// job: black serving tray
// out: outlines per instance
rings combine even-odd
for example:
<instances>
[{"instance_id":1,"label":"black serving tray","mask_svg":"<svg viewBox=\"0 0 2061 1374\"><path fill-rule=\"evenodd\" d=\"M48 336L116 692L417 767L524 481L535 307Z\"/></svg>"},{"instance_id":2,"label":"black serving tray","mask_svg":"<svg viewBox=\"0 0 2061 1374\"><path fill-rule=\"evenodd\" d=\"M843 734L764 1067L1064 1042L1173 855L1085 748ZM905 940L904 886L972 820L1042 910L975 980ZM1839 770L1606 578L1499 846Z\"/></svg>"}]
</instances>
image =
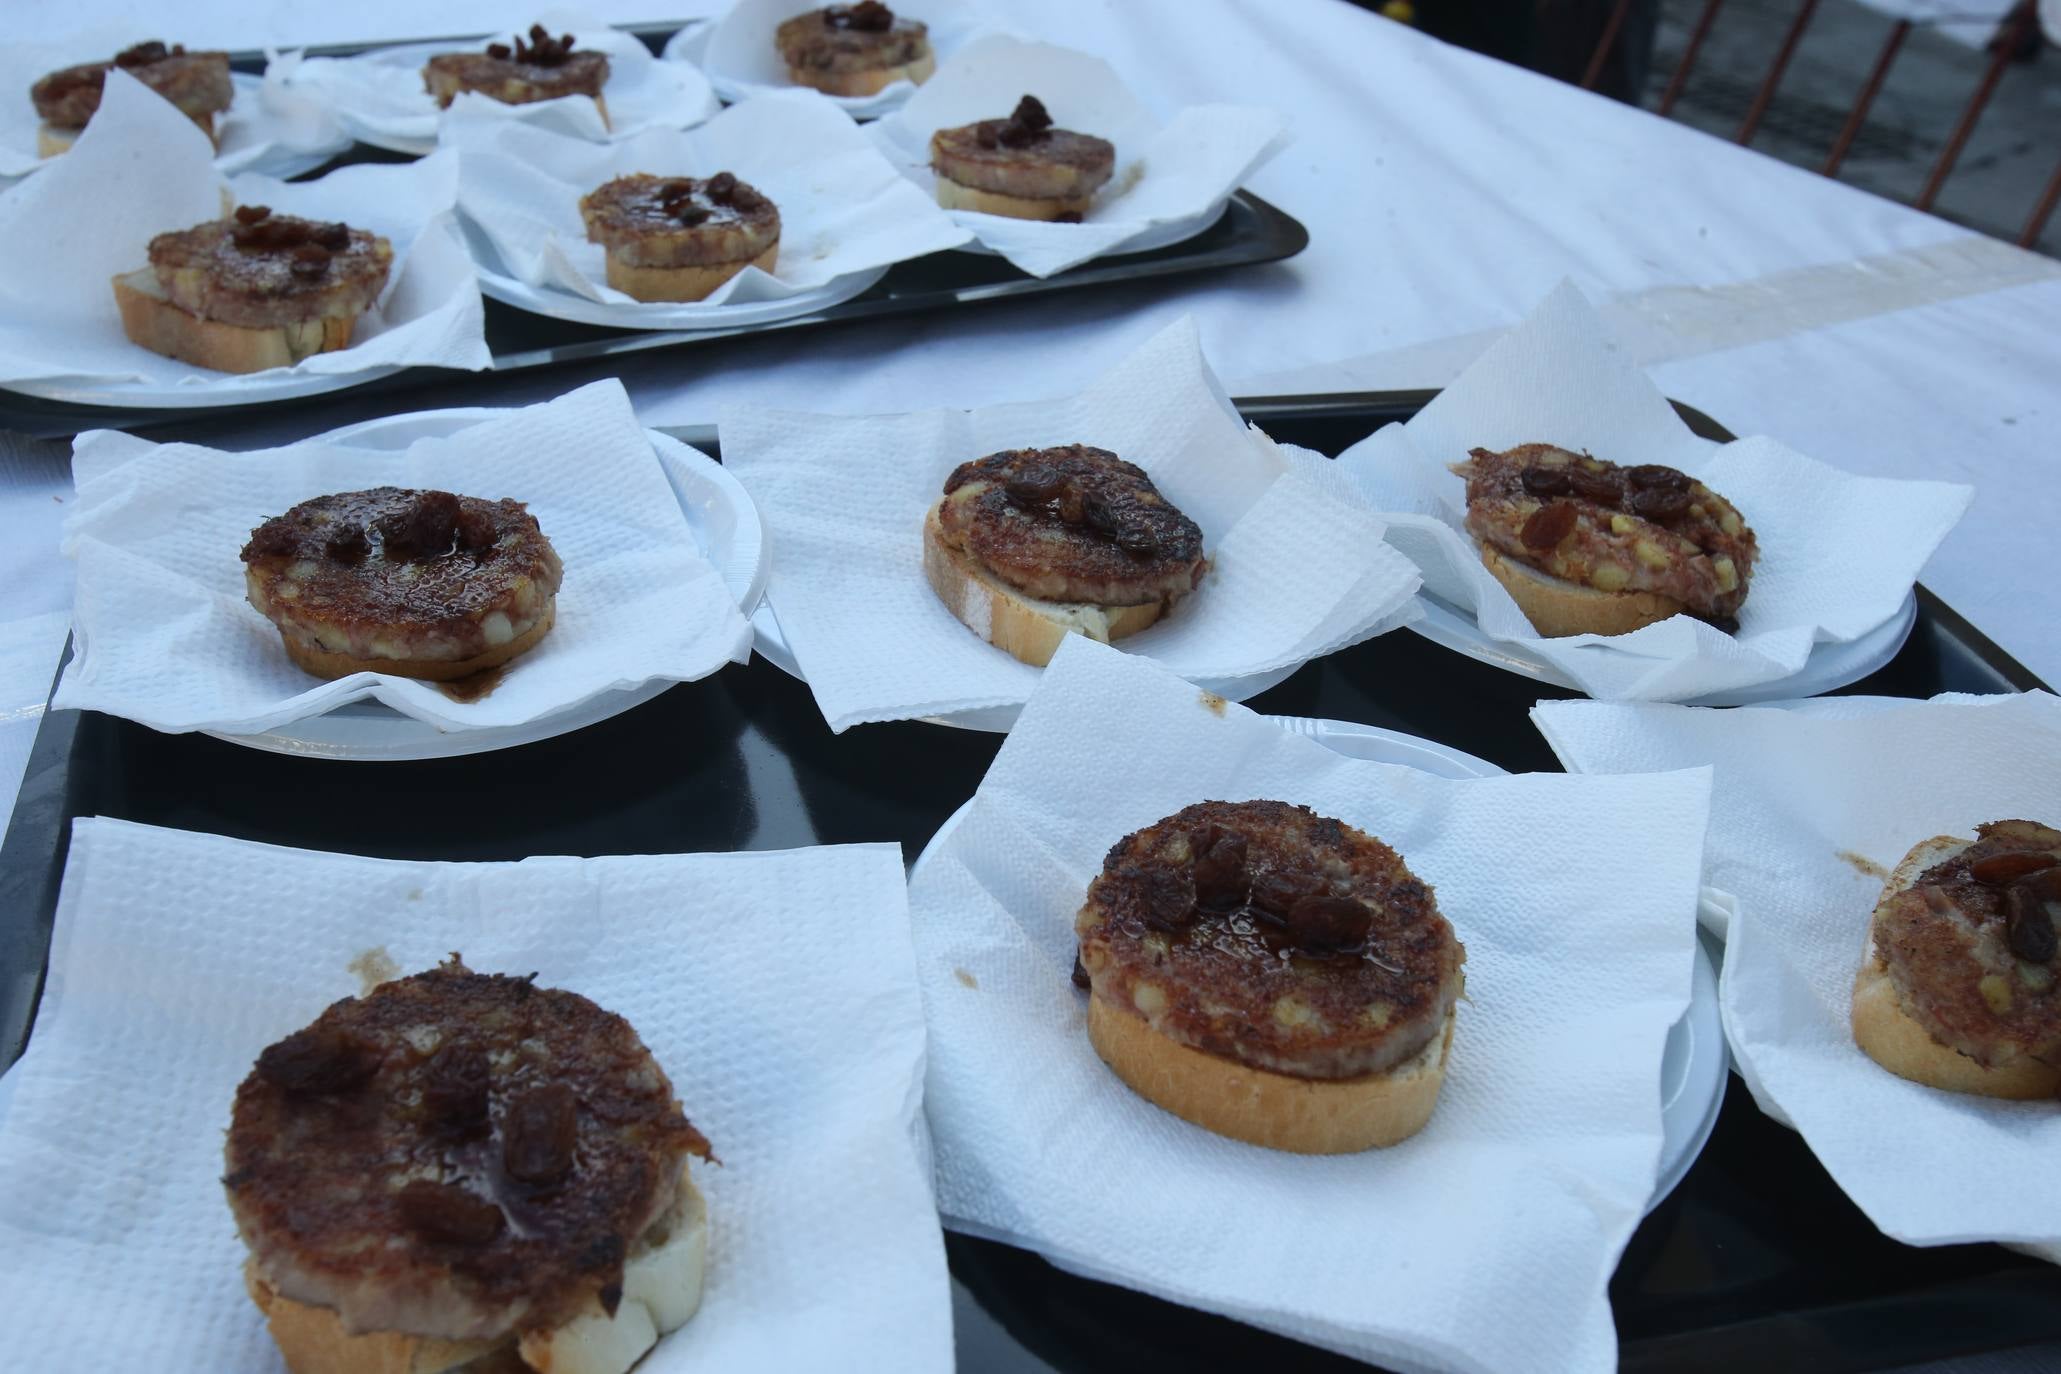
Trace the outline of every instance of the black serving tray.
<instances>
[{"instance_id":1,"label":"black serving tray","mask_svg":"<svg viewBox=\"0 0 2061 1374\"><path fill-rule=\"evenodd\" d=\"M658 350L683 350L728 339L897 316L946 314L993 303L1120 286L1282 260L1300 253L1310 240L1303 224L1255 194L1240 189L1215 224L1189 239L1155 250L1101 257L1046 278L1032 277L996 255L950 250L895 264L870 289L847 301L805 314L763 324L697 331L619 329L552 319L487 299L484 332L495 368L479 374L436 368L416 368L346 389L352 396L381 394L389 410L419 401L383 395L434 385L440 405L465 404L497 378L538 369L563 368ZM244 410L254 403L233 398L218 406L172 408L87 405L51 401L0 388L0 428L42 438L64 438L86 429L106 427L143 432L194 425ZM403 155L356 144L310 177L349 163L410 160ZM629 27L657 53L679 25ZM261 403L268 408L313 405L337 399L338 391ZM241 69L263 71L263 54L239 53L232 60ZM347 45L310 52L347 57L375 45Z\"/></svg>"},{"instance_id":2,"label":"black serving tray","mask_svg":"<svg viewBox=\"0 0 2061 1374\"><path fill-rule=\"evenodd\" d=\"M494 754L425 762L352 764L264 753L199 735L165 735L116 717L65 711L45 715L0 856L0 1048L10 1063L25 1043L40 987L72 817L100 815L280 844L394 858L489 861L524 857L749 849L892 839L912 858L979 783L1002 737L915 723L869 725L832 737L805 685L758 658L572 735ZM1674 1193L1636 1230L1610 1289L1626 1370L1875 1371L1927 1359L2061 1339L2061 1270L1989 1244L1916 1249L1885 1239L1836 1187L1798 1136L1764 1117L1735 1080L1708 1146ZM946 1244L953 1274L1016 1343L1065 1372L1233 1367L1345 1370L1352 1363L1230 1321L1058 1271L1030 1252L954 1235ZM1311 664L1248 704L1263 712L1363 721L1449 743L1517 772L1558 768L1525 713L1538 697L1569 697L1399 631ZM1946 690L1990 693L2041 687L2039 681L1921 587L1916 628L1893 661L1843 692L1922 697ZM1239 407L1277 438L1330 453L1420 408L1432 393L1383 393L1329 398L1250 398ZM1705 417L1683 410L1700 434L1729 437Z\"/></svg>"}]
</instances>

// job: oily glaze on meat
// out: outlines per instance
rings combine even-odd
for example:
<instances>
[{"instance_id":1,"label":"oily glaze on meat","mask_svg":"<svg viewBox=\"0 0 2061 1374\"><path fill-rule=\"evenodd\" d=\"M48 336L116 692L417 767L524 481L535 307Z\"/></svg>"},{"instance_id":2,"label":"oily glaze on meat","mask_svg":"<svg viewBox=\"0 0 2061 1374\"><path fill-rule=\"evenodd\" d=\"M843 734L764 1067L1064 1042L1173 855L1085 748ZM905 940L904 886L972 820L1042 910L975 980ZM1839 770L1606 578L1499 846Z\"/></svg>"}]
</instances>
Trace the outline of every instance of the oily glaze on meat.
<instances>
[{"instance_id":1,"label":"oily glaze on meat","mask_svg":"<svg viewBox=\"0 0 2061 1374\"><path fill-rule=\"evenodd\" d=\"M534 626L547 609L562 580L562 563L523 503L384 487L311 499L258 527L243 551L249 600L285 634L311 647L365 659L466 659L515 639Z\"/></svg>"},{"instance_id":2,"label":"oily glaze on meat","mask_svg":"<svg viewBox=\"0 0 2061 1374\"><path fill-rule=\"evenodd\" d=\"M540 25L532 25L526 40L520 36L511 44L493 43L482 53L446 53L433 56L422 70L425 88L440 108L448 107L458 94L471 91L507 104L523 104L576 95L600 99L611 71L606 53L574 50L571 34L554 38Z\"/></svg>"},{"instance_id":3,"label":"oily glaze on meat","mask_svg":"<svg viewBox=\"0 0 2061 1374\"><path fill-rule=\"evenodd\" d=\"M133 46L110 61L81 64L47 74L33 85L31 95L39 118L61 128L83 128L99 107L108 70L118 67L145 84L198 123L231 107L234 94L227 53L216 51L189 53L181 46L170 47L155 41Z\"/></svg>"},{"instance_id":4,"label":"oily glaze on meat","mask_svg":"<svg viewBox=\"0 0 2061 1374\"><path fill-rule=\"evenodd\" d=\"M153 237L147 250L151 269L169 299L190 314L242 327L269 328L324 317L355 317L373 306L388 280L393 258L391 242L366 230L272 213L267 206L243 206L228 218Z\"/></svg>"},{"instance_id":5,"label":"oily glaze on meat","mask_svg":"<svg viewBox=\"0 0 2061 1374\"><path fill-rule=\"evenodd\" d=\"M603 245L614 256L631 265L663 268L750 262L778 243L781 230L780 214L771 200L727 171L705 179L632 174L613 179L581 199L580 207L589 240Z\"/></svg>"},{"instance_id":6,"label":"oily glaze on meat","mask_svg":"<svg viewBox=\"0 0 2061 1374\"><path fill-rule=\"evenodd\" d=\"M336 1308L347 1327L478 1341L555 1325L596 1299L612 1312L626 1256L671 1204L686 1155L710 1158L708 1143L684 1118L666 1075L624 1019L573 993L536 987L531 978L474 974L455 956L438 968L333 1004L310 1026L268 1047L238 1090L225 1152L228 1199L262 1278L287 1298Z\"/></svg>"},{"instance_id":7,"label":"oily glaze on meat","mask_svg":"<svg viewBox=\"0 0 2061 1374\"><path fill-rule=\"evenodd\" d=\"M1191 1048L1267 1070L1314 1079L1344 1079L1379 1072L1416 1056L1440 1031L1463 985L1464 952L1429 888L1381 841L1308 809L1276 801L1200 802L1124 838L1111 849L1076 921L1081 963L1097 997Z\"/></svg>"},{"instance_id":8,"label":"oily glaze on meat","mask_svg":"<svg viewBox=\"0 0 2061 1374\"><path fill-rule=\"evenodd\" d=\"M2061 921L2061 832L2031 821L2009 820L1978 826L1976 843L1922 874L1915 884L1885 901L1874 916L1874 944L1887 967L1902 1007L1938 1041L1988 1067L2002 1067L2024 1056L2061 1063L2061 959L2056 957L2055 928Z\"/></svg>"},{"instance_id":9,"label":"oily glaze on meat","mask_svg":"<svg viewBox=\"0 0 2061 1374\"><path fill-rule=\"evenodd\" d=\"M977 190L1035 200L1087 198L1112 178L1116 150L1105 139L1053 127L1050 116L1035 96L1025 95L1008 119L991 119L935 132L931 141L931 165L936 174Z\"/></svg>"},{"instance_id":10,"label":"oily glaze on meat","mask_svg":"<svg viewBox=\"0 0 2061 1374\"><path fill-rule=\"evenodd\" d=\"M775 45L787 66L798 71L838 74L909 65L928 51L927 26L923 21L899 16L877 0L864 0L857 5L838 5L804 13L781 23L775 31Z\"/></svg>"},{"instance_id":11,"label":"oily glaze on meat","mask_svg":"<svg viewBox=\"0 0 2061 1374\"><path fill-rule=\"evenodd\" d=\"M1041 450L1008 450L962 464L948 478L938 518L945 542L1006 583L1032 597L1053 602L1127 606L1177 598L1195 589L1207 567L1200 528L1165 499L1142 469L1105 450L1081 444Z\"/></svg>"},{"instance_id":12,"label":"oily glaze on meat","mask_svg":"<svg viewBox=\"0 0 2061 1374\"><path fill-rule=\"evenodd\" d=\"M1499 553L1571 583L1606 592L1652 592L1672 598L1694 616L1734 631L1757 555L1756 539L1738 511L1704 484L1661 464L1626 467L1545 444L1525 444L1500 453L1478 448L1452 470L1466 480L1466 529Z\"/></svg>"}]
</instances>

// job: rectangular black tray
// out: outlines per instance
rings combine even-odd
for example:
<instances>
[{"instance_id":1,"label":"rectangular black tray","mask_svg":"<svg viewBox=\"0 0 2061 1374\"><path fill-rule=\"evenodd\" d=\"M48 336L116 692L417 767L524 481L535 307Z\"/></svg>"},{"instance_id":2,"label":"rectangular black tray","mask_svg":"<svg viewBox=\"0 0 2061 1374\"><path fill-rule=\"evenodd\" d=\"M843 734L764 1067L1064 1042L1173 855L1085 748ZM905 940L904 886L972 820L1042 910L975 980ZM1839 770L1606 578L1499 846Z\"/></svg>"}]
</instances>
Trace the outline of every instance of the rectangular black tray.
<instances>
[{"instance_id":1,"label":"rectangular black tray","mask_svg":"<svg viewBox=\"0 0 2061 1374\"><path fill-rule=\"evenodd\" d=\"M352 396L381 395L389 410L404 402L387 394L435 385L441 404L463 404L499 377L541 369L573 367L651 351L688 349L728 339L898 316L940 314L988 304L1152 282L1159 279L1280 261L1306 248L1309 234L1300 222L1249 190L1239 190L1214 225L1187 240L1151 251L1104 256L1046 278L1032 277L996 255L950 250L896 264L868 290L841 304L766 324L695 331L618 329L551 319L487 299L485 334L495 369L482 374L419 367L347 389ZM64 438L86 429L106 427L142 432L192 426L248 408L248 402L188 408L136 408L56 402L0 388L0 428L43 438ZM349 162L405 160L402 156L357 144L311 176ZM629 28L657 52L678 25ZM338 398L333 392L297 400L265 401L266 408L313 405ZM262 54L236 54L237 65L262 69ZM325 55L352 55L368 44L320 50Z\"/></svg>"},{"instance_id":2,"label":"rectangular black tray","mask_svg":"<svg viewBox=\"0 0 2061 1374\"><path fill-rule=\"evenodd\" d=\"M738 849L894 839L911 859L980 782L1001 737L916 723L875 724L832 737L805 686L757 658L572 735L496 754L438 761L355 765L266 754L199 735L169 736L99 713L53 712L44 717L0 858L0 1053L10 1063L25 1043L42 977L71 818L96 814L280 844L395 858L464 860ZM1765 1118L1735 1080L1709 1144L1674 1194L1638 1228L1610 1290L1627 1370L1859 1371L2061 1338L2061 1270L1986 1244L1917 1249L1886 1240L1841 1193L1797 1135ZM947 1245L954 1274L1017 1343L1062 1370L1357 1366L1235 1323L1063 1273L1023 1250L953 1235ZM1517 771L1558 768L1525 714L1536 698L1572 696L1459 656L1404 630L1316 662L1249 703L1256 711L1361 721L1443 741ZM1922 697L1943 691L2004 692L2042 684L1922 588L1915 630L1893 661L1843 692ZM1240 407L1277 438L1330 453L1419 409L1432 393L1381 393L1345 397L1248 399ZM1699 433L1728 437L1705 417L1684 411Z\"/></svg>"}]
</instances>

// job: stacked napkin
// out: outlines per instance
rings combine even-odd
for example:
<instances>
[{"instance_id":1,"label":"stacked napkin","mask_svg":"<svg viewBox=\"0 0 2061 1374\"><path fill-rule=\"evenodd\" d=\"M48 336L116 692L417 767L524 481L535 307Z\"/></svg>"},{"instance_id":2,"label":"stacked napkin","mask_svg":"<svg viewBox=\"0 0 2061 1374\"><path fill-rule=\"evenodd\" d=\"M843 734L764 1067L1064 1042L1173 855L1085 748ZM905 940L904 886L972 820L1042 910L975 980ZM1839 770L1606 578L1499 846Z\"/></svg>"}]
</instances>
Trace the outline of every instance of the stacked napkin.
<instances>
[{"instance_id":1,"label":"stacked napkin","mask_svg":"<svg viewBox=\"0 0 2061 1374\"><path fill-rule=\"evenodd\" d=\"M81 435L73 457L78 496L66 527L66 551L77 560L74 655L54 696L56 706L104 710L162 730L252 734L368 697L445 731L521 724L653 679L695 680L747 656L751 632L720 576L699 550L678 500L619 382L610 380L481 423L449 438L419 440L403 453L374 453L316 440L239 455L186 444L154 445L108 430ZM514 661L496 689L476 702L456 702L431 683L366 671L328 682L313 678L287 660L274 627L246 602L240 551L255 526L306 499L382 485L439 489L526 502L566 565L554 627L536 647Z\"/></svg>"},{"instance_id":2,"label":"stacked napkin","mask_svg":"<svg viewBox=\"0 0 2061 1374\"><path fill-rule=\"evenodd\" d=\"M1707 866L1711 883L1736 895L1721 979L1721 1001L1736 1062L1763 1109L1799 1130L1842 1189L1892 1238L1923 1245L1994 1239L2047 1247L2061 1246L2061 1115L2053 1102L2012 1102L1935 1090L1891 1075L1854 1045L1850 1020L1852 986L1884 880L1914 845L1940 833L1972 837L1977 823L2008 818L2061 822L2061 702L2043 692L2001 697L1944 696L1928 702L1843 697L1790 708L1709 709L1572 702L1541 703L1532 717L1569 770L1610 775L1710 765L1714 784Z\"/></svg>"},{"instance_id":3,"label":"stacked napkin","mask_svg":"<svg viewBox=\"0 0 2061 1374\"><path fill-rule=\"evenodd\" d=\"M1023 94L1034 95L1046 106L1057 127L1102 138L1115 145L1116 171L1081 224L1041 223L969 211L950 212L987 246L1033 276L1045 277L1170 226L1190 224L1199 232L1249 174L1285 145L1285 120L1270 109L1216 104L1191 107L1162 122L1141 106L1106 62L1063 48L993 34L970 45L912 95L902 109L871 126L869 132L907 177L934 196L928 143L936 130L1009 115Z\"/></svg>"},{"instance_id":4,"label":"stacked napkin","mask_svg":"<svg viewBox=\"0 0 2061 1374\"><path fill-rule=\"evenodd\" d=\"M103 819L75 823L34 1042L8 1076L0 1123L0 1280L19 1314L8 1341L23 1369L277 1368L262 1319L243 1290L241 1245L218 1183L234 1091L262 1048L362 988L358 971L377 961L414 974L458 951L476 972L530 974L626 1017L670 1078L688 1116L710 1139L722 1165L694 1168L710 1212L709 1270L700 1312L648 1355L639 1370L826 1369L949 1371L952 1351L947 1280L930 1191L915 1141L925 1032L913 979L900 852L886 844L769 853L533 859L491 864L395 862L275 847Z\"/></svg>"},{"instance_id":5,"label":"stacked napkin","mask_svg":"<svg viewBox=\"0 0 2061 1374\"><path fill-rule=\"evenodd\" d=\"M1164 495L1200 525L1215 570L1165 620L1121 644L1189 678L1216 681L1257 675L1314 658L1402 623L1418 581L1408 564L1381 541L1381 523L1362 509L1333 501L1289 469L1282 449L1237 419L1204 361L1194 323L1186 318L1159 334L1087 391L1066 400L869 417L841 417L732 407L719 417L725 465L752 491L775 551L767 597L827 720L839 732L852 725L1026 701L1040 673L968 630L932 592L922 568L922 520L956 465L1002 449L1081 442L1103 447L1144 468Z\"/></svg>"},{"instance_id":6,"label":"stacked napkin","mask_svg":"<svg viewBox=\"0 0 2061 1374\"><path fill-rule=\"evenodd\" d=\"M1966 508L1972 489L1949 483L1862 478L1820 463L1765 437L1715 445L1690 433L1655 386L1615 351L1594 311L1572 286L1562 286L1408 423L1384 428L1340 456L1335 475L1389 520L1389 540L1423 570L1426 591L1475 616L1483 633L1550 664L1594 698L1679 700L1776 681L1801 670L1816 643L1852 641L1883 624L1900 609L1923 565ZM1499 451L1524 442L1546 442L1627 465L1656 463L1676 467L1705 482L1737 507L1757 536L1760 553L1735 635L1682 615L1623 636L1539 637L1511 598L1481 564L1478 543L1464 530L1464 482L1447 470L1476 446Z\"/></svg>"},{"instance_id":7,"label":"stacked napkin","mask_svg":"<svg viewBox=\"0 0 2061 1374\"><path fill-rule=\"evenodd\" d=\"M1189 685L1134 656L1072 640L1057 655L958 825L917 866L910 899L930 1037L927 1100L946 1224L1036 1249L1064 1266L1402 1370L1611 1370L1616 1350L1606 1285L1653 1188L1663 1132L1656 1086L1667 1032L1688 1003L1709 780L1706 770L1618 779L1539 775L1450 781L1402 767L1347 759L1236 707L1212 709ZM1281 1154L1216 1136L1147 1104L1103 1066L1085 1035L1083 995L1071 985L1075 911L1112 842L1199 799L1297 801L1379 836L1429 885L1467 950L1466 982L1441 1101L1423 1132L1390 1149L1330 1158Z\"/></svg>"}]
</instances>

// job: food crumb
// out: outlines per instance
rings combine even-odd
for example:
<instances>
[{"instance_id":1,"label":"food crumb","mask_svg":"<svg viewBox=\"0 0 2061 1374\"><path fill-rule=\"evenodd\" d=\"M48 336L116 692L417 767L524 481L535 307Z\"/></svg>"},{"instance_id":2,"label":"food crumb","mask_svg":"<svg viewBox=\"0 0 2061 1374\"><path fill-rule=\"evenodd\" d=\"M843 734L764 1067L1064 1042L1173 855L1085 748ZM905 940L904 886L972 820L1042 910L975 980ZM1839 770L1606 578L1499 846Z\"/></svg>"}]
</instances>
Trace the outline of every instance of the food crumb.
<instances>
[{"instance_id":1,"label":"food crumb","mask_svg":"<svg viewBox=\"0 0 2061 1374\"><path fill-rule=\"evenodd\" d=\"M422 899L423 895L422 889L418 888L408 890L407 899L411 901L418 901Z\"/></svg>"},{"instance_id":2,"label":"food crumb","mask_svg":"<svg viewBox=\"0 0 2061 1374\"><path fill-rule=\"evenodd\" d=\"M961 985L970 989L978 990L979 986L977 979L973 973L963 968L954 968L954 976Z\"/></svg>"},{"instance_id":3,"label":"food crumb","mask_svg":"<svg viewBox=\"0 0 2061 1374\"><path fill-rule=\"evenodd\" d=\"M1889 876L1889 871L1873 861L1852 851L1842 850L1836 852L1836 857L1853 868L1860 875L1879 881L1886 880Z\"/></svg>"},{"instance_id":4,"label":"food crumb","mask_svg":"<svg viewBox=\"0 0 2061 1374\"><path fill-rule=\"evenodd\" d=\"M1224 715L1227 702L1224 697L1204 690L1200 695L1200 700L1203 705L1214 714L1220 717Z\"/></svg>"},{"instance_id":5,"label":"food crumb","mask_svg":"<svg viewBox=\"0 0 2061 1374\"><path fill-rule=\"evenodd\" d=\"M378 986L399 976L401 970L382 945L365 950L347 965L347 970L359 978L361 986L361 993L369 993Z\"/></svg>"}]
</instances>

